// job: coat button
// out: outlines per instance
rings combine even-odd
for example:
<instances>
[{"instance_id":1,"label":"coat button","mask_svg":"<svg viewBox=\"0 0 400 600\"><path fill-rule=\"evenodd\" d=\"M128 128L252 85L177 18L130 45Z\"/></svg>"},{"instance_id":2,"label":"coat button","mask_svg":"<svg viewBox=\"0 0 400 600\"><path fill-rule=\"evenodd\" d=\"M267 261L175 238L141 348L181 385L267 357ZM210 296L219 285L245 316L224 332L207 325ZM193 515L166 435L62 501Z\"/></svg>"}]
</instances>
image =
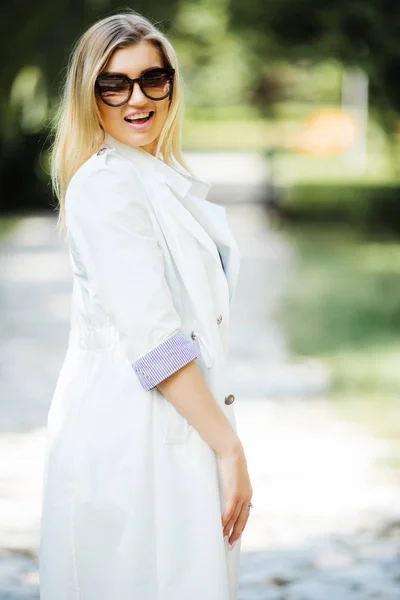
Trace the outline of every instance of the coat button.
<instances>
[{"instance_id":1,"label":"coat button","mask_svg":"<svg viewBox=\"0 0 400 600\"><path fill-rule=\"evenodd\" d=\"M192 331L190 335L192 340L195 340L196 339L196 335L194 331Z\"/></svg>"},{"instance_id":2,"label":"coat button","mask_svg":"<svg viewBox=\"0 0 400 600\"><path fill-rule=\"evenodd\" d=\"M233 403L235 399L235 396L233 394L229 394L226 398L225 396L225 404L229 405Z\"/></svg>"},{"instance_id":3,"label":"coat button","mask_svg":"<svg viewBox=\"0 0 400 600\"><path fill-rule=\"evenodd\" d=\"M223 318L222 314L218 316L217 320L217 324L220 325L223 319Z\"/></svg>"}]
</instances>

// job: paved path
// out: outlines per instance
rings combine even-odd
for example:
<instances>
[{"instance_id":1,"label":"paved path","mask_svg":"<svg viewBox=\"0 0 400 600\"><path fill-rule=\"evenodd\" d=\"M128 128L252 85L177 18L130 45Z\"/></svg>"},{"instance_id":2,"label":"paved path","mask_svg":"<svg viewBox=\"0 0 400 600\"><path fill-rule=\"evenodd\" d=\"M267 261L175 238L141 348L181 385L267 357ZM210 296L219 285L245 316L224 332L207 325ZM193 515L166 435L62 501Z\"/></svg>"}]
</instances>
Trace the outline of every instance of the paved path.
<instances>
[{"instance_id":1,"label":"paved path","mask_svg":"<svg viewBox=\"0 0 400 600\"><path fill-rule=\"evenodd\" d=\"M254 490L252 517L243 537L239 600L345 600L375 598L385 600L400 599L400 483L391 474L375 469L375 460L388 452L387 443L374 440L363 428L337 420L322 394L329 383L329 375L318 362L296 365L288 360L285 337L276 323L276 312L294 265L291 246L284 236L268 231L261 206L236 204L228 207L228 217L242 253L242 265L234 307L231 355L235 378L236 411L239 429L247 454ZM0 285L1 334L0 361L0 568L0 600L38 598L37 553L46 415L67 344L71 284L69 263L61 240L56 237L54 217L38 216L24 219L19 228L0 247L1 280Z\"/></svg>"}]
</instances>

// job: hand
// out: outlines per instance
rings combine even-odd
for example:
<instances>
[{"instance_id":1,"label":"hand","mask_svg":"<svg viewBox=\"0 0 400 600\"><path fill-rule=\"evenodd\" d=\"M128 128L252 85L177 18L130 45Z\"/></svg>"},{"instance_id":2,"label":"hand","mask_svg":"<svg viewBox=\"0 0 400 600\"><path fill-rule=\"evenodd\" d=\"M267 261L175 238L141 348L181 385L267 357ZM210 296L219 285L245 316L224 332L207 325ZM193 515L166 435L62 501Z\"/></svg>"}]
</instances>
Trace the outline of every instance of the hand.
<instances>
[{"instance_id":1,"label":"hand","mask_svg":"<svg viewBox=\"0 0 400 600\"><path fill-rule=\"evenodd\" d=\"M229 544L233 544L241 535L248 521L250 510L248 506L252 497L253 491L249 477L245 455L242 446L237 451L219 458L219 466L225 493L226 505L222 517L223 535L228 537L232 529L229 539Z\"/></svg>"}]
</instances>

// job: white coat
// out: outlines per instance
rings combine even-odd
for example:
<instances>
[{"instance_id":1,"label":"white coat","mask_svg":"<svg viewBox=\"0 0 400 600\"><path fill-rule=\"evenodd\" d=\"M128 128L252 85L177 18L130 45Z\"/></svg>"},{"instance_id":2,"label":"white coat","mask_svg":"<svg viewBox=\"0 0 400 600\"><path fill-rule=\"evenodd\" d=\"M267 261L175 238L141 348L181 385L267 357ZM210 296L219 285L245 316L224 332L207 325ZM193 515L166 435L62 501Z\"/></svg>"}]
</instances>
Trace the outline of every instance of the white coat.
<instances>
[{"instance_id":1,"label":"white coat","mask_svg":"<svg viewBox=\"0 0 400 600\"><path fill-rule=\"evenodd\" d=\"M205 199L211 184L191 177L142 150L121 144L107 134L102 150L90 157L71 179L66 198L69 257L74 275L69 343L48 415L47 442L39 558L41 600L236 600L240 539L232 552L223 536L221 517L225 503L216 453L156 387L145 391L131 364L179 329L201 350L197 361L218 404L236 428L228 361L229 312L238 276L240 255L226 218L225 208ZM218 250L221 254L225 270L221 266Z\"/></svg>"}]
</instances>

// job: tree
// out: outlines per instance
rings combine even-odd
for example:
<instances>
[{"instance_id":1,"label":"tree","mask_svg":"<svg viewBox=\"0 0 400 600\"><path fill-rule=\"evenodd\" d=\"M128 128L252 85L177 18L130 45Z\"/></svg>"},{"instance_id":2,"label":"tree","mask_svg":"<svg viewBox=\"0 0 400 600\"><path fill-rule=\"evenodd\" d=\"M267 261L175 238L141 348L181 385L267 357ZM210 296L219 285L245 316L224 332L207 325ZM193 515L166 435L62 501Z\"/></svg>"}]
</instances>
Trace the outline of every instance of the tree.
<instances>
[{"instance_id":1,"label":"tree","mask_svg":"<svg viewBox=\"0 0 400 600\"><path fill-rule=\"evenodd\" d=\"M371 100L380 110L381 117L388 133L393 132L395 121L400 113L400 46L398 39L400 28L400 3L389 0L246 0L229 0L229 9L232 26L244 36L255 53L268 58L279 56L294 60L302 58L317 60L329 57L340 60L345 65L358 66L365 70L371 81Z\"/></svg>"}]
</instances>

